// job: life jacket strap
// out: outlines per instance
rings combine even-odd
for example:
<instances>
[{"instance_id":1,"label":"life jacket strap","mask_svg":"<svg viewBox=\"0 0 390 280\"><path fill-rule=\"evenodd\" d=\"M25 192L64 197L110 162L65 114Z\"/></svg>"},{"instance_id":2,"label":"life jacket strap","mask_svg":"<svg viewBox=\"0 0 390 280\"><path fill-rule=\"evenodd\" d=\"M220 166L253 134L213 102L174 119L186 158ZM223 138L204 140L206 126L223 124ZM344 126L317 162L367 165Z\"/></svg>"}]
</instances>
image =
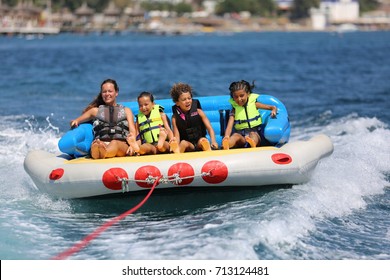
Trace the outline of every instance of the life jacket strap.
<instances>
[{"instance_id":1,"label":"life jacket strap","mask_svg":"<svg viewBox=\"0 0 390 280\"><path fill-rule=\"evenodd\" d=\"M259 115L255 117L250 119L244 120L236 120L235 119L234 124L237 124L250 123L250 122L258 120L261 116Z\"/></svg>"},{"instance_id":2,"label":"life jacket strap","mask_svg":"<svg viewBox=\"0 0 390 280\"><path fill-rule=\"evenodd\" d=\"M161 118L151 118L147 119L147 120L140 123L139 122L139 126L144 126L144 125L152 123L152 122L161 120Z\"/></svg>"}]
</instances>

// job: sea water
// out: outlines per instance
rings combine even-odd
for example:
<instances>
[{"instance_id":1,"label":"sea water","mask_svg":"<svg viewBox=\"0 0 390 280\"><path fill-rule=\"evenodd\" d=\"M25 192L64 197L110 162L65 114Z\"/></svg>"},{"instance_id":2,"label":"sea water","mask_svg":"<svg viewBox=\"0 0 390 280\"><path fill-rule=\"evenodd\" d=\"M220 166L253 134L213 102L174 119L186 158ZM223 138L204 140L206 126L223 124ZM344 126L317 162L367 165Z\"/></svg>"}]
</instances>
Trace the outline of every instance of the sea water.
<instances>
[{"instance_id":1,"label":"sea water","mask_svg":"<svg viewBox=\"0 0 390 280\"><path fill-rule=\"evenodd\" d=\"M144 195L129 195L122 198L66 200L54 199L40 192L23 169L23 162L27 152L36 149L58 152L57 141L69 128L69 124L99 92L101 82L107 78L116 79L120 88L118 101L134 101L141 91L152 91L157 99L169 98L169 89L176 82L186 82L193 86L195 96L228 95L229 83L243 79L256 84L255 92L274 95L287 106L292 127L290 141L304 140L321 133L328 135L334 143L334 153L320 162L308 183L280 189L247 188L236 190L155 193L143 208L106 230L81 251L68 258L77 260L158 259L249 259L289 260L390 259L390 114L389 110L390 82L390 32L321 33L276 32L177 36L155 36L129 33L114 36L101 34L78 35L64 34L28 40L24 37L0 37L0 156L0 259L49 259L66 250L106 222L137 204Z\"/></svg>"}]
</instances>

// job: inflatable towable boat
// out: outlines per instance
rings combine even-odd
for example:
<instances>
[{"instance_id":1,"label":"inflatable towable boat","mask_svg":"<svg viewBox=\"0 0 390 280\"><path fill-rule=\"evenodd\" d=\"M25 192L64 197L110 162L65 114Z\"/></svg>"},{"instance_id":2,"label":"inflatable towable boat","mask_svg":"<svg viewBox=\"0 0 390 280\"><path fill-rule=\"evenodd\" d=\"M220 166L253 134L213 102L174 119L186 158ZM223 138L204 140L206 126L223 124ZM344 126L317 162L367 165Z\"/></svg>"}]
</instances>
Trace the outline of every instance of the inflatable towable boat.
<instances>
[{"instance_id":1,"label":"inflatable towable boat","mask_svg":"<svg viewBox=\"0 0 390 280\"><path fill-rule=\"evenodd\" d=\"M268 95L260 95L260 102L277 106L278 113L276 118L270 118L270 111L260 110L265 126L264 135L269 146L202 152L196 152L177 154L146 155L135 157L120 157L95 160L87 157L93 137L91 124L82 124L77 128L69 131L59 140L59 147L63 154L55 154L42 151L30 151L25 158L24 165L26 171L30 176L38 189L52 196L60 198L78 198L98 196L143 190L151 188L153 184L157 184L157 188L222 187L267 186L288 185L305 183L309 180L319 160L333 153L333 145L328 136L318 135L307 141L297 141L289 144L290 127L286 107L277 99ZM229 114L230 106L228 102L229 96L215 96L198 98L215 131L220 146ZM169 98L156 102L164 107L169 118L172 114L172 102ZM136 102L121 103L131 108L134 113L138 112L138 106Z\"/></svg>"}]
</instances>

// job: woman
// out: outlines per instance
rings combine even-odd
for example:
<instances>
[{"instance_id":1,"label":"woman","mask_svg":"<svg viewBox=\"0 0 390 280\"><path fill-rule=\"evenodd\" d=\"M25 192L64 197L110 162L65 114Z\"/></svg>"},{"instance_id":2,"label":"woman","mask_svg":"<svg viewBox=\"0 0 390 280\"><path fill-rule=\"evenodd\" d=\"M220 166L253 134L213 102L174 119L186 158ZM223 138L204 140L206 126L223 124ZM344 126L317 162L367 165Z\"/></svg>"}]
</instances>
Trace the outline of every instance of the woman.
<instances>
[{"instance_id":1,"label":"woman","mask_svg":"<svg viewBox=\"0 0 390 280\"><path fill-rule=\"evenodd\" d=\"M101 83L101 90L97 97L85 108L82 115L70 122L71 127L77 127L79 123L86 122L93 120L94 141L92 142L91 149L91 155L93 159L101 159L115 157L125 156L130 149L126 140L129 135L135 135L134 117L132 111L128 108L116 103L116 99L119 92L119 88L115 80L111 79L107 79Z\"/></svg>"}]
</instances>

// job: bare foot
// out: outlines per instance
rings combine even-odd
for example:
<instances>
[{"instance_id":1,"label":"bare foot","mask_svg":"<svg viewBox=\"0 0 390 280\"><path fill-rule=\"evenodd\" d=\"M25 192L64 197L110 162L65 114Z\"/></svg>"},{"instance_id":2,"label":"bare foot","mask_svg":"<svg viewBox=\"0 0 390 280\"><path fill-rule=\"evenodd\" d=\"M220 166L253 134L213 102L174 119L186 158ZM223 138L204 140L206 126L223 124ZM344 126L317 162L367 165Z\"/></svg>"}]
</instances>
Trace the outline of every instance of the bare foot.
<instances>
[{"instance_id":1,"label":"bare foot","mask_svg":"<svg viewBox=\"0 0 390 280\"><path fill-rule=\"evenodd\" d=\"M245 136L246 143L247 142L250 146L251 148L255 148L256 146L256 144L254 140L248 136Z\"/></svg>"},{"instance_id":2,"label":"bare foot","mask_svg":"<svg viewBox=\"0 0 390 280\"><path fill-rule=\"evenodd\" d=\"M133 154L138 154L140 150L139 145L138 145L134 136L130 136L130 134L127 138L127 141L131 148L132 148Z\"/></svg>"},{"instance_id":3,"label":"bare foot","mask_svg":"<svg viewBox=\"0 0 390 280\"><path fill-rule=\"evenodd\" d=\"M169 143L170 149L171 152L176 153L180 153L180 151L178 143L176 139L172 139Z\"/></svg>"},{"instance_id":4,"label":"bare foot","mask_svg":"<svg viewBox=\"0 0 390 280\"><path fill-rule=\"evenodd\" d=\"M201 147L203 151L211 151L211 149L209 141L206 139L202 139L199 144Z\"/></svg>"},{"instance_id":5,"label":"bare foot","mask_svg":"<svg viewBox=\"0 0 390 280\"><path fill-rule=\"evenodd\" d=\"M222 146L223 150L228 150L230 149L229 144L229 139L230 138L226 137L222 140Z\"/></svg>"},{"instance_id":6,"label":"bare foot","mask_svg":"<svg viewBox=\"0 0 390 280\"><path fill-rule=\"evenodd\" d=\"M100 159L104 159L106 157L107 151L107 147L105 143L101 141L99 141L99 157Z\"/></svg>"},{"instance_id":7,"label":"bare foot","mask_svg":"<svg viewBox=\"0 0 390 280\"><path fill-rule=\"evenodd\" d=\"M163 149L164 143L165 142L167 138L167 134L165 128L161 127L159 133L159 137L157 145L157 148L160 152Z\"/></svg>"},{"instance_id":8,"label":"bare foot","mask_svg":"<svg viewBox=\"0 0 390 280\"><path fill-rule=\"evenodd\" d=\"M129 146L126 152L127 157L128 156L132 156L134 153L133 148L130 146Z\"/></svg>"},{"instance_id":9,"label":"bare foot","mask_svg":"<svg viewBox=\"0 0 390 280\"><path fill-rule=\"evenodd\" d=\"M100 154L99 149L100 140L96 140L92 143L91 150L91 157L94 159L98 159L100 158Z\"/></svg>"}]
</instances>

